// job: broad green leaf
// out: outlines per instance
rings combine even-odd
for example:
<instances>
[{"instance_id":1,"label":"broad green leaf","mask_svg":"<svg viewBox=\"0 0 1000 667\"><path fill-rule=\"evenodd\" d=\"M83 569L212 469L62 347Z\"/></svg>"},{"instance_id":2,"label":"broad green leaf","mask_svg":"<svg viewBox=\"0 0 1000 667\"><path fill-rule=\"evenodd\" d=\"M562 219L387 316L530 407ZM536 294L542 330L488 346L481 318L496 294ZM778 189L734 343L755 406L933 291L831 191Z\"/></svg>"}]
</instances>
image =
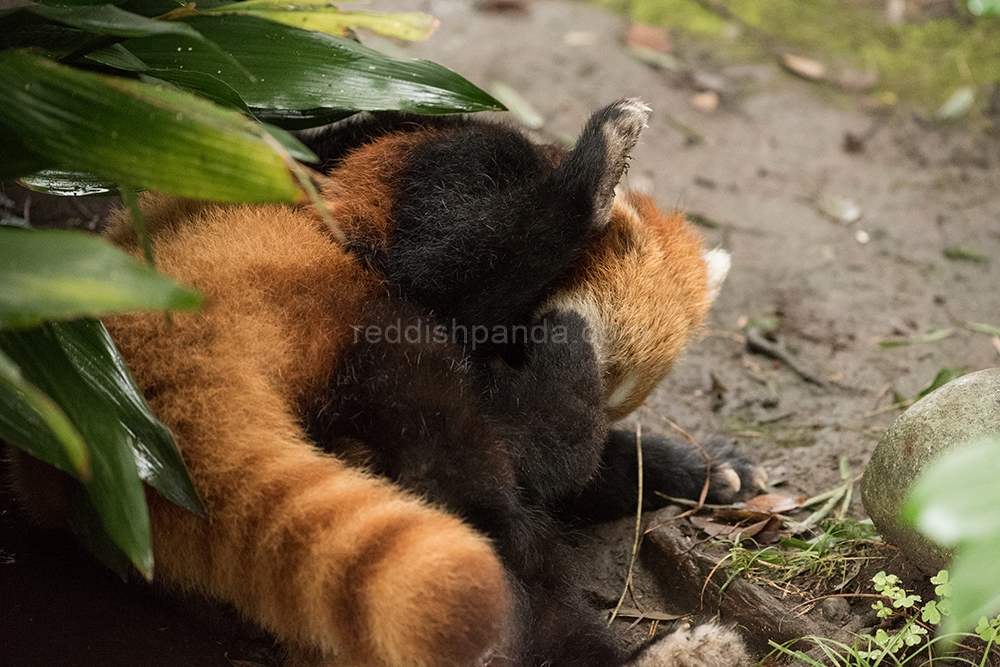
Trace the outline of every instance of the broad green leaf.
<instances>
[{"instance_id":1,"label":"broad green leaf","mask_svg":"<svg viewBox=\"0 0 1000 667\"><path fill-rule=\"evenodd\" d=\"M308 148L304 145L295 137L288 132L281 128L267 123L262 123L263 128L287 151L289 155L297 160L304 162L318 162L319 158Z\"/></svg>"},{"instance_id":2,"label":"broad green leaf","mask_svg":"<svg viewBox=\"0 0 1000 667\"><path fill-rule=\"evenodd\" d=\"M21 48L29 48L34 52L56 59L61 58L88 45L96 44L97 37L93 34L50 21L23 8L0 12L0 51Z\"/></svg>"},{"instance_id":3,"label":"broad green leaf","mask_svg":"<svg viewBox=\"0 0 1000 667\"><path fill-rule=\"evenodd\" d=\"M951 547L971 541L986 539L1000 534L1000 468L1000 438L959 447L934 462L917 478L903 507L903 519L912 523L923 533L944 546ZM955 574L952 570L950 581L954 584Z\"/></svg>"},{"instance_id":4,"label":"broad green leaf","mask_svg":"<svg viewBox=\"0 0 1000 667\"><path fill-rule=\"evenodd\" d=\"M215 77L199 72L179 70L147 70L139 76L140 80L176 87L201 96L222 106L233 108L249 116L251 112L238 93L226 83ZM265 123L262 128L282 146L292 158L306 162L315 162L319 159L297 139L281 128Z\"/></svg>"},{"instance_id":5,"label":"broad green leaf","mask_svg":"<svg viewBox=\"0 0 1000 667\"><path fill-rule=\"evenodd\" d=\"M125 10L147 17L159 17L178 10L187 11L188 0L127 0L118 4ZM197 0L196 5L198 9L204 9L231 2L236 0Z\"/></svg>"},{"instance_id":6,"label":"broad green leaf","mask_svg":"<svg viewBox=\"0 0 1000 667\"><path fill-rule=\"evenodd\" d=\"M300 29L248 16L201 16L186 19L200 33L240 61L257 79L253 82L247 81L214 54L188 38L172 35L129 40L125 47L151 67L161 69L173 68L203 72L219 77L235 89L260 118L271 121L270 110L277 110L272 119L280 124L282 115L293 109L301 117L313 112L317 116L332 109L404 110L428 114L502 109L498 102L462 77L439 65L421 60L400 61L390 58L347 39Z\"/></svg>"},{"instance_id":7,"label":"broad green leaf","mask_svg":"<svg viewBox=\"0 0 1000 667\"><path fill-rule=\"evenodd\" d=\"M72 531L89 550L95 556L111 570L119 575L126 582L129 575L129 559L104 527L102 517L83 486L75 486L70 497L67 520Z\"/></svg>"},{"instance_id":8,"label":"broad green leaf","mask_svg":"<svg viewBox=\"0 0 1000 667\"><path fill-rule=\"evenodd\" d=\"M0 125L0 146L3 146L3 159L0 159L0 180L12 179L44 169L48 165L49 161L23 146L16 134L10 129Z\"/></svg>"},{"instance_id":9,"label":"broad green leaf","mask_svg":"<svg viewBox=\"0 0 1000 667\"><path fill-rule=\"evenodd\" d=\"M85 59L113 68L136 72L147 70L148 67L120 44L115 44L107 48L91 52L86 55Z\"/></svg>"},{"instance_id":10,"label":"broad green leaf","mask_svg":"<svg viewBox=\"0 0 1000 667\"><path fill-rule=\"evenodd\" d=\"M50 323L49 327L59 342L71 364L93 391L102 396L115 410L120 421L133 437L131 441L140 477L168 499L196 514L204 515L204 510L191 482L170 430L155 418L116 347L102 323L92 319L81 319L67 322Z\"/></svg>"},{"instance_id":11,"label":"broad green leaf","mask_svg":"<svg viewBox=\"0 0 1000 667\"><path fill-rule=\"evenodd\" d=\"M303 110L283 109L262 109L258 108L253 110L255 117L289 131L302 130L321 126L347 118L357 113L355 109L316 108Z\"/></svg>"},{"instance_id":12,"label":"broad green leaf","mask_svg":"<svg viewBox=\"0 0 1000 667\"><path fill-rule=\"evenodd\" d=\"M140 81L156 85L162 85L186 91L204 98L221 106L234 109L250 117L251 112L241 97L231 86L214 76L201 72L172 69L147 69L139 74Z\"/></svg>"},{"instance_id":13,"label":"broad green leaf","mask_svg":"<svg viewBox=\"0 0 1000 667\"><path fill-rule=\"evenodd\" d=\"M17 365L0 350L0 436L7 442L75 477L87 480L90 476L89 454L82 438L62 411L47 395L25 379Z\"/></svg>"},{"instance_id":14,"label":"broad green leaf","mask_svg":"<svg viewBox=\"0 0 1000 667\"><path fill-rule=\"evenodd\" d=\"M203 39L199 33L186 24L152 19L125 11L111 4L101 4L89 6L65 6L61 7L41 5L29 5L24 10L53 21L91 33L124 37L139 37L158 34L168 34L185 35L197 40Z\"/></svg>"},{"instance_id":15,"label":"broad green leaf","mask_svg":"<svg viewBox=\"0 0 1000 667\"><path fill-rule=\"evenodd\" d=\"M183 93L129 80L75 70L23 51L0 52L0 125L7 127L26 147L68 171L89 172L101 178L192 197L229 201L298 201L302 194L290 176L287 153L257 124L238 113ZM233 69L234 79L242 77Z\"/></svg>"},{"instance_id":16,"label":"broad green leaf","mask_svg":"<svg viewBox=\"0 0 1000 667\"><path fill-rule=\"evenodd\" d=\"M113 408L82 379L66 355L50 326L20 331L0 330L0 347L20 368L25 378L56 401L88 444L92 476L85 484L88 496L100 517L104 529L144 576L151 577L153 564L148 516L142 483L138 475L129 432L122 426Z\"/></svg>"},{"instance_id":17,"label":"broad green leaf","mask_svg":"<svg viewBox=\"0 0 1000 667\"><path fill-rule=\"evenodd\" d=\"M188 25L181 22L155 19L129 12L109 4L94 6L56 7L34 4L24 7L22 11L81 31L99 36L99 40L92 40L79 45L69 57L76 55L87 56L80 52L106 49L106 38L132 38L156 35L180 35L200 42L203 48L209 49L228 62L250 80L252 76L235 60Z\"/></svg>"},{"instance_id":18,"label":"broad green leaf","mask_svg":"<svg viewBox=\"0 0 1000 667\"><path fill-rule=\"evenodd\" d=\"M114 5L123 4L122 0L118 2L108 2L108 0L35 0L39 4L57 7L79 7L105 5L111 4Z\"/></svg>"},{"instance_id":19,"label":"broad green leaf","mask_svg":"<svg viewBox=\"0 0 1000 667\"><path fill-rule=\"evenodd\" d=\"M0 318L0 328L28 327L50 318L70 318L125 310L146 309L190 310L200 307L201 295L159 274L152 269L101 239L87 234L57 230L39 231L0 227Z\"/></svg>"},{"instance_id":20,"label":"broad green leaf","mask_svg":"<svg viewBox=\"0 0 1000 667\"><path fill-rule=\"evenodd\" d=\"M1000 551L1000 531L987 539L973 541L962 547L949 567L953 589L952 606L951 614L945 618L941 630L942 634L969 630L976 625L977 620L982 616L993 617L1000 611L1000 570L997 566L997 556ZM1000 506L994 506L994 512L1000 512Z\"/></svg>"},{"instance_id":21,"label":"broad green leaf","mask_svg":"<svg viewBox=\"0 0 1000 667\"><path fill-rule=\"evenodd\" d=\"M19 179L20 183L29 189L47 194L62 196L107 196L117 194L118 190L116 185L94 177L89 174L56 170L43 170Z\"/></svg>"},{"instance_id":22,"label":"broad green leaf","mask_svg":"<svg viewBox=\"0 0 1000 667\"><path fill-rule=\"evenodd\" d=\"M340 36L344 36L349 29L361 28L377 34L412 41L426 40L440 24L430 15L418 12L406 13L384 13L361 11L342 11L325 0L299 0L282 2L273 0L247 0L222 5L206 10L200 10L200 14L237 14L262 18L309 30Z\"/></svg>"}]
</instances>

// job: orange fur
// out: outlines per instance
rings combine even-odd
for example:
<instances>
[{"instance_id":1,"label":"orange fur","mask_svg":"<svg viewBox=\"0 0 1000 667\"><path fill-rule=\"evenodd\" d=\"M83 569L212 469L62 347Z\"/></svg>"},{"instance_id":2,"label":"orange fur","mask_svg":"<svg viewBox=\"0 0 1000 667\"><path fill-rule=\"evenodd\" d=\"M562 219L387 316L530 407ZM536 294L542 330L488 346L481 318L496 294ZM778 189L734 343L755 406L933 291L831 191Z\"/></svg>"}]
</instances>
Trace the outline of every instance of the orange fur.
<instances>
[{"instance_id":1,"label":"orange fur","mask_svg":"<svg viewBox=\"0 0 1000 667\"><path fill-rule=\"evenodd\" d=\"M542 310L557 307L576 310L587 316L608 394L608 415L613 420L621 419L636 409L669 372L689 338L701 325L709 307L706 266L701 254L702 239L679 211L666 215L658 210L650 197L635 193L616 195L608 228L590 246L578 269L562 285L559 291Z\"/></svg>"},{"instance_id":2,"label":"orange fur","mask_svg":"<svg viewBox=\"0 0 1000 667\"><path fill-rule=\"evenodd\" d=\"M383 250L387 249L391 232L390 209L400 194L392 187L399 182L397 174L411 148L432 140L433 131L425 130L382 138L380 141L365 145L351 152L336 169L335 174L323 187L323 196L331 214L349 238L363 238L374 247Z\"/></svg>"},{"instance_id":3,"label":"orange fur","mask_svg":"<svg viewBox=\"0 0 1000 667\"><path fill-rule=\"evenodd\" d=\"M512 597L505 571L489 542L458 519L347 462L365 459L359 443L344 444L353 455L342 459L321 453L307 438L300 416L317 408L349 345L365 304L386 294L386 284L334 241L315 212L305 207L224 205L148 194L141 199L160 271L205 292L204 312L189 314L131 314L105 320L156 415L173 430L209 516L202 521L152 492L148 494L158 581L225 600L287 642L300 646L296 664L427 666L472 665L503 652L512 630ZM575 309L588 318L609 395L608 415L617 419L632 411L668 372L689 336L700 326L710 302L700 239L679 213L662 215L647 196L618 195L606 230L593 240L579 265L546 306ZM324 197L345 233L385 250L392 233L389 213L400 156L427 138L427 131L386 137L349 154L324 187ZM138 245L126 212L112 219L107 237L139 255Z\"/></svg>"},{"instance_id":4,"label":"orange fur","mask_svg":"<svg viewBox=\"0 0 1000 667\"><path fill-rule=\"evenodd\" d=\"M204 291L209 303L204 313L174 315L172 326L159 314L109 317L107 324L158 417L173 429L210 518L203 522L152 493L149 498L158 580L197 588L203 593L229 601L280 636L336 656L340 665L468 665L503 642L510 599L504 571L487 541L455 518L316 449L308 442L296 415L321 392L346 344L361 306L383 287L331 240L315 217L296 208L181 204L183 215L171 225L158 216L169 199L147 199L159 269ZM108 233L122 239L127 219L119 215Z\"/></svg>"}]
</instances>

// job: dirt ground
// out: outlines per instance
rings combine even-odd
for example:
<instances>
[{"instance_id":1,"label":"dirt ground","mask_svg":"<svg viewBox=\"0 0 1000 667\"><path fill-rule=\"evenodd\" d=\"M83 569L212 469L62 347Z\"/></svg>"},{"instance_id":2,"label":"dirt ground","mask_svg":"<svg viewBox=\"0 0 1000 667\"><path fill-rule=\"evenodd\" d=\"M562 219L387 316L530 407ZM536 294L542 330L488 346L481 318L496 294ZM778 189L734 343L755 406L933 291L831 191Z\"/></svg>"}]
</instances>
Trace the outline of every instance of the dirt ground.
<instances>
[{"instance_id":1,"label":"dirt ground","mask_svg":"<svg viewBox=\"0 0 1000 667\"><path fill-rule=\"evenodd\" d=\"M943 368L962 367L969 372L1000 365L1000 348L990 337L964 327L967 322L1000 323L1000 145L995 138L923 120L924 114L904 108L875 111L863 94L845 95L789 74L773 61L753 64L728 62L690 42L677 50L681 71L656 70L630 56L624 42L629 20L582 4L532 1L527 12L483 12L455 0L393 3L393 7L426 10L442 20L440 31L430 40L405 51L443 63L488 88L499 82L515 90L544 120L540 134L551 139L571 138L592 110L622 96L640 96L654 109L628 173L628 185L649 189L663 206L677 205L702 220L707 244L728 249L734 262L705 332L643 408L631 418L648 431L672 434L669 417L696 438L721 432L736 437L768 470L778 493L808 497L841 485L840 461L846 459L852 475L859 476L879 439L900 411L892 403L917 396ZM613 604L621 589L631 549L633 520L599 531L595 549L594 595ZM742 326L755 321L777 326L774 334L815 384L775 359L748 351ZM852 601L849 614L812 630L857 630L872 623L869 599ZM662 578L632 599L647 611L691 612L674 608ZM861 217L852 223L830 217L824 202L845 200L856 206ZM917 588L922 584L906 564L893 559L872 564L873 572L890 566ZM715 91L721 102L713 112L698 109L696 94ZM657 546L646 547L640 571L656 571ZM865 518L856 484L849 515ZM883 348L884 340L905 340L913 344Z\"/></svg>"},{"instance_id":2,"label":"dirt ground","mask_svg":"<svg viewBox=\"0 0 1000 667\"><path fill-rule=\"evenodd\" d=\"M862 95L846 96L792 76L773 63L727 63L692 44L679 53L682 72L657 70L631 57L621 41L628 20L582 4L541 0L527 4L527 11L482 11L461 0L391 1L378 4L378 9L419 9L439 17L442 26L428 42L406 46L366 40L397 53L437 60L487 88L499 82L513 89L545 120L538 133L551 141L572 138L592 110L623 96L639 96L654 109L627 176L629 185L649 189L663 206L677 205L698 216L709 246L722 246L732 254L733 266L703 334L637 416L646 431L671 433L668 416L696 438L720 432L735 436L769 472L778 492L808 497L839 486L841 458L859 475L881 435L900 411L888 409L897 400L918 395L942 368L960 366L969 371L1000 365L1000 347L988 336L964 327L965 322L1000 323L1000 142L961 128L926 122L905 108L872 113ZM69 557L53 566L45 550L11 513L6 501L0 519L0 600L23 585L16 604L0 603L0 637L14 638L14 663L0 655L0 663L14 667L38 664L218 665L268 662L270 655L231 641L225 631L203 630L144 596L121 589L113 580ZM632 520L598 530L593 539L595 598L613 603L624 582L633 536ZM747 350L743 326L750 320L777 325L774 334L816 383L808 382L784 363ZM673 613L698 612L671 606L670 592L647 557L637 574L636 595L626 606ZM839 222L819 210L834 198L848 199L860 209L860 220ZM849 615L823 627L859 629L866 620L868 602L854 602ZM693 97L707 88L719 93L720 106L713 111L698 110ZM50 581L42 598L28 601L29 581ZM850 514L864 517L856 487ZM876 343L889 338L913 343L883 348ZM38 653L38 640L58 647ZM94 617L111 624L93 629ZM649 618L635 631L650 632ZM848 135L861 139L845 150Z\"/></svg>"}]
</instances>

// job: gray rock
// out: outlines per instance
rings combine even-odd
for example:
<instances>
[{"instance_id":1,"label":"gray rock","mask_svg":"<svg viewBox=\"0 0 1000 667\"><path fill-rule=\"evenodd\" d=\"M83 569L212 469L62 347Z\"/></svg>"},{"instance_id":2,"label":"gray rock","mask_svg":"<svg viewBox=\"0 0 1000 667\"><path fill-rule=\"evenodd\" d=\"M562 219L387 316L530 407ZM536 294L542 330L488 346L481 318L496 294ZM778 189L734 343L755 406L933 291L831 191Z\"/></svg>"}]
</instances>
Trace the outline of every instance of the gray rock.
<instances>
[{"instance_id":1,"label":"gray rock","mask_svg":"<svg viewBox=\"0 0 1000 667\"><path fill-rule=\"evenodd\" d=\"M861 499L867 512L885 541L898 547L912 563L928 574L936 574L951 561L951 552L933 543L899 520L899 511L914 479L930 462L957 446L992 435L1000 434L1000 368L992 368L958 378L932 392L915 403L895 421L876 448L861 481Z\"/></svg>"},{"instance_id":2,"label":"gray rock","mask_svg":"<svg viewBox=\"0 0 1000 667\"><path fill-rule=\"evenodd\" d=\"M839 624L847 618L850 613L850 604L845 598L839 597L832 597L824 600L821 607L823 618L829 622Z\"/></svg>"},{"instance_id":3,"label":"gray rock","mask_svg":"<svg viewBox=\"0 0 1000 667\"><path fill-rule=\"evenodd\" d=\"M895 421L874 451L861 484L862 500L866 511L886 541L898 547L911 562L927 574L934 574L946 567L951 557L950 551L933 544L909 526L901 524L898 517L901 506L914 479L929 463L945 452L983 438L1000 434L1000 367L969 374L953 381L929 394L912 406Z\"/></svg>"}]
</instances>

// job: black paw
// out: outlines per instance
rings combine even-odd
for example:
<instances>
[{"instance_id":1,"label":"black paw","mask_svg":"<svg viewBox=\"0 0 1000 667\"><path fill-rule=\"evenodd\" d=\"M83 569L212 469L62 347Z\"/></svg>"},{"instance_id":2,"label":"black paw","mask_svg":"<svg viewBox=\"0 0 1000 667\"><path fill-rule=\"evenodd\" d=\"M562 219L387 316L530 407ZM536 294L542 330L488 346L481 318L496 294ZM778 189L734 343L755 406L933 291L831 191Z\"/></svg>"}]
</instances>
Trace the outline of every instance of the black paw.
<instances>
[{"instance_id":1,"label":"black paw","mask_svg":"<svg viewBox=\"0 0 1000 667\"><path fill-rule=\"evenodd\" d=\"M654 435L643 435L644 473L647 487L653 491L655 507L665 504L664 496L694 500L699 500L708 480L708 486L705 501L714 504L726 504L755 495L765 488L767 474L738 448L735 441L721 436L714 436L697 446L685 440Z\"/></svg>"},{"instance_id":2,"label":"black paw","mask_svg":"<svg viewBox=\"0 0 1000 667\"><path fill-rule=\"evenodd\" d=\"M767 477L766 471L740 450L735 440L717 434L701 444L702 449L710 460L711 476L707 498L708 503L726 504L754 496L766 489Z\"/></svg>"}]
</instances>

